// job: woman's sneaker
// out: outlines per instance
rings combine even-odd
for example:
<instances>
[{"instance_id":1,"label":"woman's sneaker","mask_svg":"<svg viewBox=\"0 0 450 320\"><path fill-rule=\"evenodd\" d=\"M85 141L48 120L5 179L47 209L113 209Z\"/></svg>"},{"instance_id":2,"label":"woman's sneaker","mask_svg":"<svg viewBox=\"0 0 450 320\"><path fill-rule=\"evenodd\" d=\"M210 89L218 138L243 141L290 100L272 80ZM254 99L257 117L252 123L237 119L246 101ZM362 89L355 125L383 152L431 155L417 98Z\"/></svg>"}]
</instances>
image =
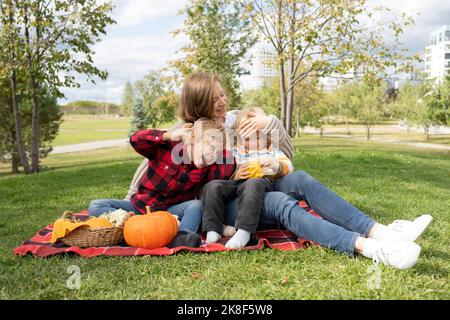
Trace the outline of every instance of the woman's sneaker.
<instances>
[{"instance_id":1,"label":"woman's sneaker","mask_svg":"<svg viewBox=\"0 0 450 320\"><path fill-rule=\"evenodd\" d=\"M380 241L415 241L426 229L429 225L433 219L431 215L422 215L413 221L403 220L397 220L387 226L381 225L379 227L375 232L373 239Z\"/></svg>"},{"instance_id":2,"label":"woman's sneaker","mask_svg":"<svg viewBox=\"0 0 450 320\"><path fill-rule=\"evenodd\" d=\"M390 229L390 234L386 240L412 241L415 241L418 237L422 235L433 219L432 216L427 214L428 215L423 215L419 217L413 221L401 220L397 220L387 226L388 229Z\"/></svg>"},{"instance_id":3,"label":"woman's sneaker","mask_svg":"<svg viewBox=\"0 0 450 320\"><path fill-rule=\"evenodd\" d=\"M421 250L420 246L413 242L402 242L380 241L372 239L366 239L368 240L365 245L363 251L363 255L373 260L376 264L380 263L400 269L408 269L412 267L417 263Z\"/></svg>"}]
</instances>

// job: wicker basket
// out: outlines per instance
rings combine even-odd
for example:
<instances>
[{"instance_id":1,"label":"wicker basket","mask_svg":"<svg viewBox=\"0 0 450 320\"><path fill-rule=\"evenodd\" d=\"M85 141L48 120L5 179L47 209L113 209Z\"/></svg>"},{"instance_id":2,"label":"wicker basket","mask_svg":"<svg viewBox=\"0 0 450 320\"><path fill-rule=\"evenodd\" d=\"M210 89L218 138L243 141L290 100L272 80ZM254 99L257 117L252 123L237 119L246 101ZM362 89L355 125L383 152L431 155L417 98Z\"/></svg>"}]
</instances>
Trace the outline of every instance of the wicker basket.
<instances>
[{"instance_id":1,"label":"wicker basket","mask_svg":"<svg viewBox=\"0 0 450 320\"><path fill-rule=\"evenodd\" d=\"M87 226L83 226L78 228L71 232L61 239L63 243L69 246L76 246L84 248L89 247L102 247L115 245L119 243L123 240L123 228L119 227L91 228Z\"/></svg>"}]
</instances>

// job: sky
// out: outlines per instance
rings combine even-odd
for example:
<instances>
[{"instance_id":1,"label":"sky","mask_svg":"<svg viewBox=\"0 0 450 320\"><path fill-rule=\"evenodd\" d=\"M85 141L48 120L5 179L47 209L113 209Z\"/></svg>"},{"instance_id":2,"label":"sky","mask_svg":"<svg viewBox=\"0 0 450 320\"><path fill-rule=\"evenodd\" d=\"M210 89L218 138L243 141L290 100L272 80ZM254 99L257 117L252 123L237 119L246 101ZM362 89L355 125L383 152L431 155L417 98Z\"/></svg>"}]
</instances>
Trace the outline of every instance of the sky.
<instances>
[{"instance_id":1,"label":"sky","mask_svg":"<svg viewBox=\"0 0 450 320\"><path fill-rule=\"evenodd\" d=\"M109 72L109 78L105 81L95 79L97 84L92 84L82 77L78 77L81 88L63 89L66 99L61 99L59 103L64 104L76 100L83 100L104 101L120 103L126 81L133 82L140 79L151 70L158 70L166 66L168 61L173 60L181 55L176 52L189 42L185 35L174 36L170 33L182 26L184 18L177 13L188 4L188 0L112 0L115 7L112 14L117 23L107 28L107 35L102 37L101 41L94 45L93 49L96 54L94 60L96 66ZM414 16L415 24L407 29L401 40L404 46L412 53L423 51L428 42L429 33L441 26L450 23L450 1L440 0L369 0L368 5L385 5L392 9L392 14L403 12Z\"/></svg>"}]
</instances>

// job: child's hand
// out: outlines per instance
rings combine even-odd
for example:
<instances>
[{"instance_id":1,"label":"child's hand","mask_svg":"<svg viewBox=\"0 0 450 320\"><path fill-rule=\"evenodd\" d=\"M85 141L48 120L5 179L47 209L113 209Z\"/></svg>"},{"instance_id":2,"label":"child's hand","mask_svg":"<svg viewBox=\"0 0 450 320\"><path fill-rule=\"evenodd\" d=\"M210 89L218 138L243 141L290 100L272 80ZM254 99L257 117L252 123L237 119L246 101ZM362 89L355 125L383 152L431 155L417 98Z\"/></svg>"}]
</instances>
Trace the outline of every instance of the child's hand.
<instances>
[{"instance_id":1,"label":"child's hand","mask_svg":"<svg viewBox=\"0 0 450 320\"><path fill-rule=\"evenodd\" d=\"M261 168L261 169L264 175L273 175L277 174L280 168L280 163L277 159L270 157L266 157L261 159L260 158Z\"/></svg>"},{"instance_id":2,"label":"child's hand","mask_svg":"<svg viewBox=\"0 0 450 320\"><path fill-rule=\"evenodd\" d=\"M233 179L239 180L244 179L248 179L251 174L251 173L249 170L249 165L248 163L240 166L239 167L235 175L235 178Z\"/></svg>"},{"instance_id":3,"label":"child's hand","mask_svg":"<svg viewBox=\"0 0 450 320\"><path fill-rule=\"evenodd\" d=\"M249 118L241 123L239 128L239 132L240 136L244 139L249 137L256 133L256 131L264 129L269 123L271 119L271 116L261 115L251 111L249 111L248 114Z\"/></svg>"},{"instance_id":4,"label":"child's hand","mask_svg":"<svg viewBox=\"0 0 450 320\"><path fill-rule=\"evenodd\" d=\"M181 128L171 131L165 133L163 139L178 142L176 141L181 141L189 136L193 135L194 131L192 122L187 124L184 124Z\"/></svg>"}]
</instances>

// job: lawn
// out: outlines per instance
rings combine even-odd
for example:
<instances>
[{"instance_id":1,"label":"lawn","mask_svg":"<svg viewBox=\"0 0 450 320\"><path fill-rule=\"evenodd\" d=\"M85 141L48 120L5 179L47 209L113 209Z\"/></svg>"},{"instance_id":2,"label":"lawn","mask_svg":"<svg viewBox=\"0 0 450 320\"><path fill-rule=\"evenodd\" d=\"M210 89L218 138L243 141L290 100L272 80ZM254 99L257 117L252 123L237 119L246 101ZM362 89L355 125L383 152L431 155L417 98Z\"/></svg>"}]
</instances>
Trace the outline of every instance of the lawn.
<instances>
[{"instance_id":1,"label":"lawn","mask_svg":"<svg viewBox=\"0 0 450 320\"><path fill-rule=\"evenodd\" d=\"M72 115L64 117L60 129L59 134L53 143L54 146L58 146L70 144L75 144L103 140L110 140L123 138L127 138L130 130L130 118L124 117L117 118L112 116L100 116L98 117L90 115ZM174 121L161 125L161 127L169 127L176 123L176 119Z\"/></svg>"},{"instance_id":2,"label":"lawn","mask_svg":"<svg viewBox=\"0 0 450 320\"><path fill-rule=\"evenodd\" d=\"M130 123L130 119L122 117L120 118L116 118L111 116L107 117L106 116L100 117L90 116L73 115L71 116L65 116L61 125L59 133L53 144L56 146L102 140L108 140L124 138L128 137Z\"/></svg>"},{"instance_id":3,"label":"lawn","mask_svg":"<svg viewBox=\"0 0 450 320\"><path fill-rule=\"evenodd\" d=\"M43 226L53 221L65 210L83 210L93 198L122 198L125 194L134 171L140 160L129 148L97 150L88 153L51 156L44 161L47 171L33 176L3 175L0 179L0 234L2 245L0 249L0 298L5 299L416 299L450 299L449 291L450 155L445 151L435 151L341 139L327 138L306 135L295 141L296 153L294 163L296 167L305 170L371 216L383 223L389 223L396 219L411 219L423 213L431 213L435 219L427 231L417 242L423 247L420 260L412 270L399 270L381 266L382 283L379 289L371 289L367 285L373 263L362 256L352 259L328 249L314 247L293 252L283 252L270 249L206 254L182 253L166 257L103 257L87 259L69 255L50 258L16 257L12 255L13 249ZM81 270L81 289L72 290L67 288L67 267L77 265Z\"/></svg>"}]
</instances>

